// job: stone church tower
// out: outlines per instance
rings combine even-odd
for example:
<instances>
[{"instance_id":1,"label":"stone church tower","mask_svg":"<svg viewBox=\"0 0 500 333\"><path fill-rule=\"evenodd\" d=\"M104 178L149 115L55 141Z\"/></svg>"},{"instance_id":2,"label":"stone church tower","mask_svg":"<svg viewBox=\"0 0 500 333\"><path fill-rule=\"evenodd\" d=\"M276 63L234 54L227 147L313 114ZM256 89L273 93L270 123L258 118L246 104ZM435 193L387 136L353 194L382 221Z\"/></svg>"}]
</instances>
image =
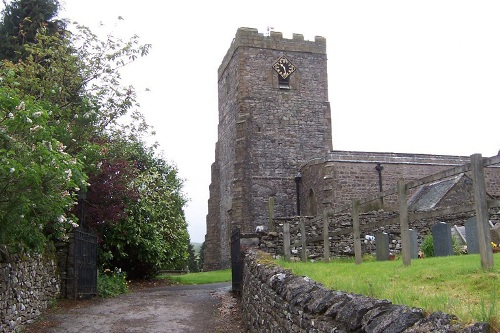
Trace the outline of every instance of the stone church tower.
<instances>
[{"instance_id":1,"label":"stone church tower","mask_svg":"<svg viewBox=\"0 0 500 333\"><path fill-rule=\"evenodd\" d=\"M254 232L257 226L268 224L268 201L271 196L275 196L275 216L289 216L297 214L296 179L302 164L318 156L323 156L332 150L331 112L328 96L326 41L323 37L316 37L314 41L305 41L303 35L294 34L292 39L284 39L281 33L271 32L269 37L260 33L256 29L240 28L218 70L219 123L218 128L218 141L215 148L215 161L212 166L205 246L204 269L211 270L230 267L230 241L231 231L238 226L242 232Z\"/></svg>"}]
</instances>

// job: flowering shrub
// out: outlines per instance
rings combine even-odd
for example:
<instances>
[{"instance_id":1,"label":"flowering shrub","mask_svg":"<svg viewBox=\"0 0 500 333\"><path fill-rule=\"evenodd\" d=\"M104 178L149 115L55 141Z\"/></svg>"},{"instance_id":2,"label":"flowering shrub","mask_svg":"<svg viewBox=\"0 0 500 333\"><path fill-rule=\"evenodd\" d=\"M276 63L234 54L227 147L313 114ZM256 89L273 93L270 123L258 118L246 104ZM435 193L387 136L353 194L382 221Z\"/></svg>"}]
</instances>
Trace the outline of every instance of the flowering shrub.
<instances>
[{"instance_id":1,"label":"flowering shrub","mask_svg":"<svg viewBox=\"0 0 500 333\"><path fill-rule=\"evenodd\" d=\"M126 273L119 268L115 268L112 272L110 269L105 269L101 272L98 273L98 285L97 283L98 291L98 295L105 298L114 296L128 292L128 287L126 277Z\"/></svg>"},{"instance_id":2,"label":"flowering shrub","mask_svg":"<svg viewBox=\"0 0 500 333\"><path fill-rule=\"evenodd\" d=\"M33 249L42 249L46 235L50 234L59 239L66 239L68 230L78 225L75 218L68 213L77 201L77 191L86 185L86 177L83 172L83 166L77 159L66 153L64 145L53 137L51 124L54 107L49 108L46 104L26 99L21 101L14 90L2 86L0 80L0 189L0 242L5 244L22 243Z\"/></svg>"}]
</instances>

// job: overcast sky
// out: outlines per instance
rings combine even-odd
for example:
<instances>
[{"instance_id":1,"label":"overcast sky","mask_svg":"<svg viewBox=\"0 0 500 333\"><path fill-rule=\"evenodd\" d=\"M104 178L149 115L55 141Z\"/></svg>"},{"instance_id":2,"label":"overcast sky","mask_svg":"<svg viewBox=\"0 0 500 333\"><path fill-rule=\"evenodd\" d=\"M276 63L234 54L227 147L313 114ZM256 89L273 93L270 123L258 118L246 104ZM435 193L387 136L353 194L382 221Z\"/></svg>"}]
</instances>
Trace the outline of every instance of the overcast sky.
<instances>
[{"instance_id":1,"label":"overcast sky","mask_svg":"<svg viewBox=\"0 0 500 333\"><path fill-rule=\"evenodd\" d=\"M185 193L191 199L185 211L192 242L203 242L206 229L207 202L209 195L210 167L214 160L217 137L217 70L235 34L238 27L253 27L265 34L269 26L289 37L299 32L312 41L317 34L327 39L329 94L332 112L333 148L338 150L459 155L468 156L477 152L487 156L496 155L500 147L499 127L500 121L500 1L420 0L368 1L262 1L258 0L238 1L191 1L65 0L60 17L70 18L101 32L113 31L123 36L138 35L143 43L152 43L151 55L138 61L124 72L124 82L136 86L142 111L157 131L156 139L168 160L176 165L185 181ZM106 24L99 28L98 22Z\"/></svg>"}]
</instances>

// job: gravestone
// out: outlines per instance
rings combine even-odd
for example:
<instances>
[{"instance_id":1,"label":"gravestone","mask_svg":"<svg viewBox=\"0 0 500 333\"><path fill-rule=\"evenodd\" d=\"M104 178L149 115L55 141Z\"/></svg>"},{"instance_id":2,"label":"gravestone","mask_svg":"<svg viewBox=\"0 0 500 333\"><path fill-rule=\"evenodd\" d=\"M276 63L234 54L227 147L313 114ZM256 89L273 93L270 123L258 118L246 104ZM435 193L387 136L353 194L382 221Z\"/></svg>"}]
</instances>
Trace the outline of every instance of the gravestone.
<instances>
[{"instance_id":1,"label":"gravestone","mask_svg":"<svg viewBox=\"0 0 500 333\"><path fill-rule=\"evenodd\" d=\"M411 229L409 229L410 239L410 254L412 259L418 259L419 246L418 243L418 234L415 230Z\"/></svg>"},{"instance_id":2,"label":"gravestone","mask_svg":"<svg viewBox=\"0 0 500 333\"><path fill-rule=\"evenodd\" d=\"M472 217L466 221L465 224L465 233L467 249L467 253L472 254L478 254L480 253L478 236L477 227L476 217Z\"/></svg>"},{"instance_id":3,"label":"gravestone","mask_svg":"<svg viewBox=\"0 0 500 333\"><path fill-rule=\"evenodd\" d=\"M500 224L498 224L494 226L490 229L491 237L491 241L495 243L496 244L500 244Z\"/></svg>"},{"instance_id":4,"label":"gravestone","mask_svg":"<svg viewBox=\"0 0 500 333\"><path fill-rule=\"evenodd\" d=\"M390 260L389 243L389 237L387 233L377 233L375 236L376 253L376 257L377 261L383 261Z\"/></svg>"},{"instance_id":5,"label":"gravestone","mask_svg":"<svg viewBox=\"0 0 500 333\"><path fill-rule=\"evenodd\" d=\"M434 251L434 256L438 257L439 256L450 256L454 254L453 251L452 238L451 231L451 227L448 223L441 222L432 226L432 230Z\"/></svg>"}]
</instances>

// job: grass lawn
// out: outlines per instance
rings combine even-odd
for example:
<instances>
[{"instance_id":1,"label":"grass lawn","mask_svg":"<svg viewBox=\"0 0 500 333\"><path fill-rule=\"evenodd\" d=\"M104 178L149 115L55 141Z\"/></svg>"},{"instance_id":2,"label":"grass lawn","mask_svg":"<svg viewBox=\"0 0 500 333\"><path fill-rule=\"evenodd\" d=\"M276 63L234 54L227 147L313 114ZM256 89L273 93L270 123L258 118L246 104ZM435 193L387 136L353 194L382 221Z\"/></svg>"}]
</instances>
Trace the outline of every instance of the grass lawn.
<instances>
[{"instance_id":1,"label":"grass lawn","mask_svg":"<svg viewBox=\"0 0 500 333\"><path fill-rule=\"evenodd\" d=\"M294 274L308 277L331 289L364 295L380 299L387 299L396 304L403 304L408 306L421 308L428 312L439 311L456 315L461 321L466 323L480 321L489 322L493 332L500 332L500 252L493 256L497 264L494 268L488 271L482 270L479 255L466 255L446 257L426 258L412 261L410 266L404 267L401 260L391 261L365 261L360 265L356 265L353 261L339 260L334 260L329 263L317 262L313 263L291 262L278 261L279 266L291 269Z\"/></svg>"},{"instance_id":2,"label":"grass lawn","mask_svg":"<svg viewBox=\"0 0 500 333\"><path fill-rule=\"evenodd\" d=\"M202 284L224 282L229 282L232 280L232 276L231 269L226 269L224 270L213 271L207 272L191 273L180 275L173 275L163 274L157 277L163 279L167 279L183 284Z\"/></svg>"}]
</instances>

